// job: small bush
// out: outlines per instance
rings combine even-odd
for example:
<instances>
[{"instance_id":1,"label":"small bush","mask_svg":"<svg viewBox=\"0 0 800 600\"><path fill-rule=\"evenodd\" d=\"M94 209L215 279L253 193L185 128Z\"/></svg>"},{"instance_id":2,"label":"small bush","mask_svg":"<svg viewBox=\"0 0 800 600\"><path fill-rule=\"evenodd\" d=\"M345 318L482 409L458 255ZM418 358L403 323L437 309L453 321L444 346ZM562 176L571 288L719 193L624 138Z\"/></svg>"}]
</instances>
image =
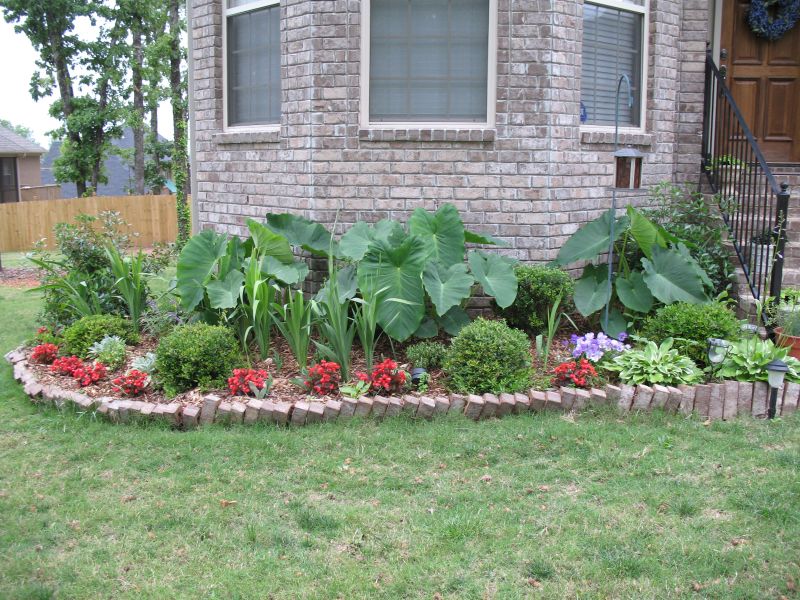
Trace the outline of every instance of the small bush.
<instances>
[{"instance_id":1,"label":"small bush","mask_svg":"<svg viewBox=\"0 0 800 600\"><path fill-rule=\"evenodd\" d=\"M447 348L443 343L424 341L409 346L406 350L406 357L413 367L429 370L440 368L444 359Z\"/></svg>"},{"instance_id":2,"label":"small bush","mask_svg":"<svg viewBox=\"0 0 800 600\"><path fill-rule=\"evenodd\" d=\"M179 326L161 340L156 352L156 367L160 381L169 396L197 387L205 388L222 387L238 358L237 344L233 333L225 327L199 323Z\"/></svg>"},{"instance_id":3,"label":"small bush","mask_svg":"<svg viewBox=\"0 0 800 600\"><path fill-rule=\"evenodd\" d=\"M454 339L446 354L443 367L448 377L448 387L454 391L465 393L486 393L515 392L524 390L530 385L532 372L530 345L530 341L524 332L510 328L502 321L493 321L480 318L464 328Z\"/></svg>"},{"instance_id":4,"label":"small bush","mask_svg":"<svg viewBox=\"0 0 800 600\"><path fill-rule=\"evenodd\" d=\"M88 351L88 356L101 362L113 371L117 369L124 364L126 356L126 351L125 342L117 335L105 337L100 341L93 344Z\"/></svg>"},{"instance_id":5,"label":"small bush","mask_svg":"<svg viewBox=\"0 0 800 600\"><path fill-rule=\"evenodd\" d=\"M108 315L91 315L80 319L64 330L64 353L76 355L85 359L91 346L109 336L117 336L129 344L138 343L138 337L135 333L133 325L130 321L118 316Z\"/></svg>"},{"instance_id":6,"label":"small bush","mask_svg":"<svg viewBox=\"0 0 800 600\"><path fill-rule=\"evenodd\" d=\"M570 310L574 286L574 282L568 273L559 269L540 265L519 265L514 268L518 281L518 290L516 298L511 306L501 309L495 305L494 309L496 313L506 319L510 326L525 330L532 334L537 334L545 331L547 320L547 312L560 294L562 298L562 309Z\"/></svg>"},{"instance_id":7,"label":"small bush","mask_svg":"<svg viewBox=\"0 0 800 600\"><path fill-rule=\"evenodd\" d=\"M733 312L721 303L699 304L677 303L659 308L655 314L647 318L640 331L641 336L658 344L669 338L673 338L675 349L680 353L687 356L699 364L707 364L706 348L708 338L735 339L739 337L742 325Z\"/></svg>"}]
</instances>

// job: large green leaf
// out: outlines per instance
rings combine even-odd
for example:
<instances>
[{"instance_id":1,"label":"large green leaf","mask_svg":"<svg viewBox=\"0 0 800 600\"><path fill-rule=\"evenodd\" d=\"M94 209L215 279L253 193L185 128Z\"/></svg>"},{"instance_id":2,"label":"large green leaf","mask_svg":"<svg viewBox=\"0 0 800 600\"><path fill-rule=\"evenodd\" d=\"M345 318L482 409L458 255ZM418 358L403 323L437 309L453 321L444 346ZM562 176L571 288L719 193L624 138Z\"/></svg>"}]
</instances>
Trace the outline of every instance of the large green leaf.
<instances>
[{"instance_id":1,"label":"large green leaf","mask_svg":"<svg viewBox=\"0 0 800 600\"><path fill-rule=\"evenodd\" d=\"M618 276L616 280L616 289L617 295L622 303L628 308L635 311L643 313L647 313L651 310L654 299L644 280L643 275L640 271L632 271L628 277Z\"/></svg>"},{"instance_id":2,"label":"large green leaf","mask_svg":"<svg viewBox=\"0 0 800 600\"><path fill-rule=\"evenodd\" d=\"M661 229L632 206L628 205L627 210L627 214L630 220L630 230L631 234L647 258L652 258L652 246L657 245L664 248L667 244L661 233Z\"/></svg>"},{"instance_id":3,"label":"large green leaf","mask_svg":"<svg viewBox=\"0 0 800 600\"><path fill-rule=\"evenodd\" d=\"M288 241L282 234L275 233L264 225L252 219L248 219L247 224L251 234L255 247L258 251L260 256L268 256L273 257L285 264L290 264L294 262L294 256Z\"/></svg>"},{"instance_id":4,"label":"large green leaf","mask_svg":"<svg viewBox=\"0 0 800 600\"><path fill-rule=\"evenodd\" d=\"M424 316L424 293L422 281L422 274L428 253L423 240L416 236L408 236L401 244L395 245L383 240L375 240L368 251L358 265L357 274L359 287L372 295L382 289L378 311L378 323L389 336L398 341L404 341L417 330Z\"/></svg>"},{"instance_id":5,"label":"large green leaf","mask_svg":"<svg viewBox=\"0 0 800 600\"><path fill-rule=\"evenodd\" d=\"M603 308L610 300L612 294L607 282L608 271L608 264L594 265L586 265L582 276L576 281L573 299L576 307L583 316L588 316Z\"/></svg>"},{"instance_id":6,"label":"large green leaf","mask_svg":"<svg viewBox=\"0 0 800 600\"><path fill-rule=\"evenodd\" d=\"M644 268L644 279L654 297L665 304L670 304L676 302L703 303L709 301L704 289L703 280L692 263L678 251L654 246L652 260L642 257L642 264Z\"/></svg>"},{"instance_id":7,"label":"large green leaf","mask_svg":"<svg viewBox=\"0 0 800 600\"><path fill-rule=\"evenodd\" d=\"M425 288L435 308L437 315L443 315L454 306L459 305L464 299L469 297L472 286L475 282L473 276L468 273L466 264L462 262L453 265L448 268L437 262L429 262L423 273L423 281Z\"/></svg>"},{"instance_id":8,"label":"large green leaf","mask_svg":"<svg viewBox=\"0 0 800 600\"><path fill-rule=\"evenodd\" d=\"M414 333L414 338L427 339L438 336L439 328L437 323L432 317L426 317Z\"/></svg>"},{"instance_id":9,"label":"large green leaf","mask_svg":"<svg viewBox=\"0 0 800 600\"><path fill-rule=\"evenodd\" d=\"M451 204L445 204L432 214L422 208L418 208L413 211L408 223L410 234L418 236L424 240L431 259L440 263L446 267L463 262L465 251L465 234L464 227L457 209Z\"/></svg>"},{"instance_id":10,"label":"large green leaf","mask_svg":"<svg viewBox=\"0 0 800 600\"><path fill-rule=\"evenodd\" d=\"M591 260L608 250L610 242L610 232L612 221L614 217L613 211L610 209L597 219L583 226L570 237L561 248L554 262L559 265L567 265L580 260ZM618 239L628 224L627 216L615 221L614 241Z\"/></svg>"},{"instance_id":11,"label":"large green leaf","mask_svg":"<svg viewBox=\"0 0 800 600\"><path fill-rule=\"evenodd\" d=\"M264 256L261 261L260 266L260 270L262 274L278 280L287 285L295 285L305 280L309 272L309 268L305 262L295 261L289 264L285 264L278 259L272 256Z\"/></svg>"},{"instance_id":12,"label":"large green leaf","mask_svg":"<svg viewBox=\"0 0 800 600\"><path fill-rule=\"evenodd\" d=\"M322 225L304 218L300 216L288 213L274 214L270 213L266 215L267 227L275 233L282 235L292 246L298 246L318 256L327 256L332 252L334 256L338 255L338 244L333 240L329 231Z\"/></svg>"},{"instance_id":13,"label":"large green leaf","mask_svg":"<svg viewBox=\"0 0 800 600\"><path fill-rule=\"evenodd\" d=\"M609 311L607 322L606 321L604 312L601 318L601 326L606 334L614 338L618 338L620 334L627 331L627 322L623 314L615 307L611 307Z\"/></svg>"},{"instance_id":14,"label":"large green leaf","mask_svg":"<svg viewBox=\"0 0 800 600\"><path fill-rule=\"evenodd\" d=\"M339 242L339 250L342 257L350 259L354 261L360 261L366 253L372 240L374 239L374 230L370 225L364 222L357 222L343 234Z\"/></svg>"},{"instance_id":15,"label":"large green leaf","mask_svg":"<svg viewBox=\"0 0 800 600\"><path fill-rule=\"evenodd\" d=\"M177 277L176 290L181 300L182 307L187 310L192 310L202 301L205 294L205 285L221 257L225 255L228 241L226 236L218 234L211 230L205 230L190 238L180 255L177 264Z\"/></svg>"},{"instance_id":16,"label":"large green leaf","mask_svg":"<svg viewBox=\"0 0 800 600\"><path fill-rule=\"evenodd\" d=\"M498 305L502 308L510 306L516 299L518 283L514 270L515 260L496 254L488 254L481 251L470 251L468 258L472 273L487 294L494 297Z\"/></svg>"},{"instance_id":17,"label":"large green leaf","mask_svg":"<svg viewBox=\"0 0 800 600\"><path fill-rule=\"evenodd\" d=\"M507 247L510 245L505 242L488 234L486 234L465 230L465 241L472 244L489 245L500 247Z\"/></svg>"},{"instance_id":18,"label":"large green leaf","mask_svg":"<svg viewBox=\"0 0 800 600\"><path fill-rule=\"evenodd\" d=\"M458 335L463 328L471 322L471 320L469 316L463 308L459 306L454 306L444 315L436 319L440 325L449 335L454 336Z\"/></svg>"},{"instance_id":19,"label":"large green leaf","mask_svg":"<svg viewBox=\"0 0 800 600\"><path fill-rule=\"evenodd\" d=\"M215 309L228 309L235 308L239 301L241 290L245 280L245 276L241 271L233 270L228 273L225 279L211 281L207 286L207 291L211 307Z\"/></svg>"}]
</instances>

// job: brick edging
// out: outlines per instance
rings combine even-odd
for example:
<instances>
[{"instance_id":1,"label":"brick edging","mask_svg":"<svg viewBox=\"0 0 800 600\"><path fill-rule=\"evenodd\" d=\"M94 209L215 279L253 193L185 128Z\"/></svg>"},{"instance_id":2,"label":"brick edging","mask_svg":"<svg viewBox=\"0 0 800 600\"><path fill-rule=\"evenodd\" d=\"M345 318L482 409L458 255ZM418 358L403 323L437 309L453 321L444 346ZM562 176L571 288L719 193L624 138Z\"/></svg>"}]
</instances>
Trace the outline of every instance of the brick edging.
<instances>
[{"instance_id":1,"label":"brick edging","mask_svg":"<svg viewBox=\"0 0 800 600\"><path fill-rule=\"evenodd\" d=\"M55 405L60 408L71 403L80 409L93 410L114 422L124 423L137 419L164 419L174 426L188 429L211 423L253 423L260 421L282 425L298 426L354 417L372 417L380 419L401 414L428 419L444 414L461 414L475 420L549 410L564 412L577 411L591 405L614 405L622 412L647 411L657 408L688 415L694 412L711 420L727 420L743 414L763 419L767 414L769 391L767 384L734 381L688 386L607 385L602 389L561 388L557 390L540 391L531 389L528 393L468 395L453 394L433 397L424 396L342 398L324 403L316 401L301 401L294 404L245 398L224 400L216 394L205 395L201 406L184 406L178 403L161 404L111 397L93 398L79 392L38 384L21 347L6 354L5 359L13 365L14 378L23 384L24 391L33 402ZM800 394L800 383L786 383L778 399L777 414L785 416L797 411Z\"/></svg>"}]
</instances>

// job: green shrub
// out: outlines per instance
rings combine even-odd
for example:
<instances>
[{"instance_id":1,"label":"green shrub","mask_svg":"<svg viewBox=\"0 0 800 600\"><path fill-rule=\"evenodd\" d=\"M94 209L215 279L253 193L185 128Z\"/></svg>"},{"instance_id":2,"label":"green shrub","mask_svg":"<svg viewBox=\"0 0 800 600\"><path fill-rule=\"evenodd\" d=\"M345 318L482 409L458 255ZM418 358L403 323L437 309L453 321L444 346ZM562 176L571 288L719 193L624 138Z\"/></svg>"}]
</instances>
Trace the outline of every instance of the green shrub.
<instances>
[{"instance_id":1,"label":"green shrub","mask_svg":"<svg viewBox=\"0 0 800 600\"><path fill-rule=\"evenodd\" d=\"M109 336L118 336L130 345L138 342L138 337L135 333L133 325L130 321L121 317L112 315L91 315L80 319L65 329L63 336L64 340L64 353L68 355L76 355L85 359L91 346Z\"/></svg>"},{"instance_id":2,"label":"green shrub","mask_svg":"<svg viewBox=\"0 0 800 600\"><path fill-rule=\"evenodd\" d=\"M567 272L556 268L538 265L517 265L514 270L518 280L518 289L516 298L510 306L504 309L494 306L495 312L504 318L513 327L525 330L532 334L542 333L546 327L548 310L558 297L562 296L562 306L566 311L570 309L574 286L574 282Z\"/></svg>"},{"instance_id":3,"label":"green shrub","mask_svg":"<svg viewBox=\"0 0 800 600\"><path fill-rule=\"evenodd\" d=\"M100 341L93 344L88 351L88 356L97 360L105 365L110 370L115 370L124 364L126 356L126 348L124 340L117 335L105 337Z\"/></svg>"},{"instance_id":4,"label":"green shrub","mask_svg":"<svg viewBox=\"0 0 800 600\"><path fill-rule=\"evenodd\" d=\"M448 377L448 387L454 391L466 393L486 393L515 392L527 389L530 384L532 372L530 341L524 332L508 327L504 321L492 321L480 318L462 329L459 335L455 337L445 356L443 367Z\"/></svg>"},{"instance_id":5,"label":"green shrub","mask_svg":"<svg viewBox=\"0 0 800 600\"><path fill-rule=\"evenodd\" d=\"M735 339L739 337L742 325L733 312L721 303L697 304L677 303L659 308L656 313L646 319L640 331L641 336L658 344L669 338L674 338L674 348L680 353L689 357L699 364L707 364L706 348L708 338Z\"/></svg>"},{"instance_id":6,"label":"green shrub","mask_svg":"<svg viewBox=\"0 0 800 600\"><path fill-rule=\"evenodd\" d=\"M429 370L441 368L447 349L444 344L437 342L424 341L408 346L405 351L406 357L413 367Z\"/></svg>"},{"instance_id":7,"label":"green shrub","mask_svg":"<svg viewBox=\"0 0 800 600\"><path fill-rule=\"evenodd\" d=\"M800 361L788 355L789 348L776 346L771 340L761 340L757 338L741 339L730 346L720 367L716 373L719 377L741 381L755 382L768 380L767 365L774 360L782 360L789 369L785 376L787 381L796 382L800 379Z\"/></svg>"},{"instance_id":8,"label":"green shrub","mask_svg":"<svg viewBox=\"0 0 800 600\"><path fill-rule=\"evenodd\" d=\"M677 349L672 347L674 341L668 337L660 346L651 341L646 344L644 348L625 351L604 366L607 371L618 372L620 380L628 385L653 384L671 385L688 384L697 382L702 378L702 373L691 359L680 354Z\"/></svg>"},{"instance_id":9,"label":"green shrub","mask_svg":"<svg viewBox=\"0 0 800 600\"><path fill-rule=\"evenodd\" d=\"M207 388L222 386L234 367L238 358L237 343L234 334L225 327L196 323L177 327L160 342L156 351L156 369L159 375L159 379L168 395L173 395L196 387Z\"/></svg>"}]
</instances>

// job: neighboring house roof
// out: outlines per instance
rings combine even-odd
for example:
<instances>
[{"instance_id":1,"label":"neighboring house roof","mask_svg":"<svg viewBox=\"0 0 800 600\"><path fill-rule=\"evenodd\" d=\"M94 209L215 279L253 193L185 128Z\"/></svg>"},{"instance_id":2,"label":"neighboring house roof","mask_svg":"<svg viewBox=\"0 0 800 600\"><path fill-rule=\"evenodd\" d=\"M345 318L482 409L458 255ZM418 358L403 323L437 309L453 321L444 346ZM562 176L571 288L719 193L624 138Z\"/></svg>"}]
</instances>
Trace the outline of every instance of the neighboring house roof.
<instances>
[{"instance_id":1,"label":"neighboring house roof","mask_svg":"<svg viewBox=\"0 0 800 600\"><path fill-rule=\"evenodd\" d=\"M119 196L128 195L134 184L133 166L124 161L122 157L116 154L109 154L104 163L105 173L108 179L108 184L99 184L96 194L100 196ZM61 155L61 141L54 141L42 160L42 184L57 184L53 172L53 162ZM134 145L133 138L133 133L130 128L126 128L122 137L113 141L112 145L120 149L132 149ZM61 187L61 198L77 198L77 191L74 183L63 183ZM159 136L160 141L166 141L163 137Z\"/></svg>"},{"instance_id":2,"label":"neighboring house roof","mask_svg":"<svg viewBox=\"0 0 800 600\"><path fill-rule=\"evenodd\" d=\"M0 126L0 154L10 154L15 155L36 154L40 155L46 153L46 150L37 144L7 128Z\"/></svg>"}]
</instances>

